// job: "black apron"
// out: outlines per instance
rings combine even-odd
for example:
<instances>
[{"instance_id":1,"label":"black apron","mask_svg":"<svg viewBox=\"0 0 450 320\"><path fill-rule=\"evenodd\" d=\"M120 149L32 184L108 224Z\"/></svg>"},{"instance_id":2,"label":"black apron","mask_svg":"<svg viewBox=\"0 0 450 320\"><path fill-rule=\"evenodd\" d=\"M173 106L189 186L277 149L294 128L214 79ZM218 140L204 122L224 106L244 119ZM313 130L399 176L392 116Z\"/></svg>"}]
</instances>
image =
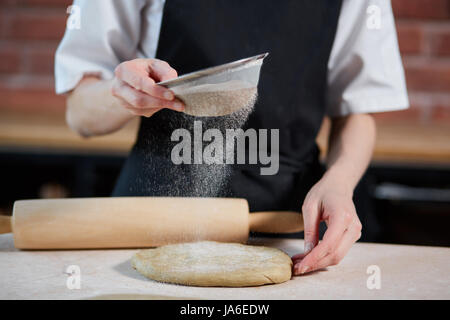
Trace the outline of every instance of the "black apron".
<instances>
[{"instance_id":1,"label":"black apron","mask_svg":"<svg viewBox=\"0 0 450 320\"><path fill-rule=\"evenodd\" d=\"M251 211L272 210L299 210L307 192L320 177L322 173L318 160L318 150L315 140L325 113L325 99L327 83L327 65L334 39L342 1L332 0L285 0L281 1L261 0L166 0L156 58L166 61L181 74L266 52L271 53L264 62L258 87L259 97L254 109L245 123L238 117L232 115L221 117L195 117L169 110L163 110L148 118L142 118L137 140L124 166L112 196L185 196L242 197L248 199ZM171 142L172 131L182 127L192 132L194 120L201 120L203 129L217 128L223 131L228 128L279 129L280 168L276 175L262 176L258 166L234 166L218 164L190 164L174 165L171 160L171 150L178 142Z\"/></svg>"}]
</instances>

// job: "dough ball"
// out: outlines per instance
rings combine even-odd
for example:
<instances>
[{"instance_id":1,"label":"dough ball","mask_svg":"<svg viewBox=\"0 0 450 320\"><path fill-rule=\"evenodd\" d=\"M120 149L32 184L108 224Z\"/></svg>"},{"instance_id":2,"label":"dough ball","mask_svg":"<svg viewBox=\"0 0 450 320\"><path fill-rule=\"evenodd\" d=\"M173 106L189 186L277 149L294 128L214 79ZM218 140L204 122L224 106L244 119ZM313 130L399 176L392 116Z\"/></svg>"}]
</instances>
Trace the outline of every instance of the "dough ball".
<instances>
[{"instance_id":1,"label":"dough ball","mask_svg":"<svg viewBox=\"0 0 450 320\"><path fill-rule=\"evenodd\" d=\"M292 262L291 258L281 250L275 248L209 241L187 243L167 245L153 249L148 249L137 252L132 258L132 266L143 275L153 280L163 282L195 286L242 287L281 283L291 279Z\"/></svg>"}]
</instances>

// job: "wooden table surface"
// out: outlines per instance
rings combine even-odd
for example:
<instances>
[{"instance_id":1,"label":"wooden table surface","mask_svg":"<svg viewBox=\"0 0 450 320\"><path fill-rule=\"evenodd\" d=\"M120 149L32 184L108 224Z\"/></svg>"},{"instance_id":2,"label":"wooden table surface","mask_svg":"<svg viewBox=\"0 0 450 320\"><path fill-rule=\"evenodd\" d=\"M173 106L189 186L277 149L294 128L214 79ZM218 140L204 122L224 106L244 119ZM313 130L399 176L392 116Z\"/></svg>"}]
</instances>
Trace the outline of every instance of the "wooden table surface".
<instances>
[{"instance_id":1,"label":"wooden table surface","mask_svg":"<svg viewBox=\"0 0 450 320\"><path fill-rule=\"evenodd\" d=\"M450 299L450 248L426 247L358 243L353 246L349 253L339 265L301 277L293 277L290 281L280 284L246 288L201 288L159 283L147 279L136 272L130 265L130 258L137 250L34 251L19 251L14 248L12 234L0 235L0 299L113 299L117 298L154 299L323 299ZM263 245L277 247L292 255L303 249L303 241L294 239L271 239L259 238L251 240L251 244ZM81 273L81 289L68 289L66 283L69 276L66 271L70 265L79 266ZM381 288L369 290L367 286L367 267L377 265L380 271Z\"/></svg>"}]
</instances>

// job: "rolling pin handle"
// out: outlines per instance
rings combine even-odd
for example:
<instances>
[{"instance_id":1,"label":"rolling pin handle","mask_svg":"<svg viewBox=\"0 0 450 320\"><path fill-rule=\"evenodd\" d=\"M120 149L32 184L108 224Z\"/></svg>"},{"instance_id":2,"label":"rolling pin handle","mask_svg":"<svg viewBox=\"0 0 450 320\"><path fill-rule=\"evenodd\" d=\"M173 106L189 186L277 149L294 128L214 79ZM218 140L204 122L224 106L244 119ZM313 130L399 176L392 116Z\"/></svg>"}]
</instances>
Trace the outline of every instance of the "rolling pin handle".
<instances>
[{"instance_id":1,"label":"rolling pin handle","mask_svg":"<svg viewBox=\"0 0 450 320\"><path fill-rule=\"evenodd\" d=\"M300 232L304 230L303 218L301 213L297 212L289 211L269 211L265 212L254 212L249 214L249 221L250 231L254 232L271 233L291 233Z\"/></svg>"},{"instance_id":2,"label":"rolling pin handle","mask_svg":"<svg viewBox=\"0 0 450 320\"><path fill-rule=\"evenodd\" d=\"M11 217L7 216L0 216L0 234L10 233L12 232L11 221Z\"/></svg>"}]
</instances>

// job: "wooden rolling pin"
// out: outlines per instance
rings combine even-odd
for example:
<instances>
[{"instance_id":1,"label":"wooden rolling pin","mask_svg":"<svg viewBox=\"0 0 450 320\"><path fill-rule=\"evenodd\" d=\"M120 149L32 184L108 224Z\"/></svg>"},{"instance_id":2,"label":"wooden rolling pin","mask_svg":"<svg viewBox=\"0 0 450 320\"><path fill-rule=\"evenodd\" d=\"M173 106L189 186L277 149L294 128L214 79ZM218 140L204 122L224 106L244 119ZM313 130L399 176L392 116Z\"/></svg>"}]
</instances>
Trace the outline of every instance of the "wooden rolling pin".
<instances>
[{"instance_id":1,"label":"wooden rolling pin","mask_svg":"<svg viewBox=\"0 0 450 320\"><path fill-rule=\"evenodd\" d=\"M278 233L287 233L303 231L303 221L301 213L285 211L249 213L248 202L244 199L219 198L119 197L110 198L57 199L47 200L24 200L15 202L12 218L0 220L0 233L13 232L15 247L22 249L76 249L99 248L130 248L153 247L172 243L208 240L246 243L250 231Z\"/></svg>"}]
</instances>

